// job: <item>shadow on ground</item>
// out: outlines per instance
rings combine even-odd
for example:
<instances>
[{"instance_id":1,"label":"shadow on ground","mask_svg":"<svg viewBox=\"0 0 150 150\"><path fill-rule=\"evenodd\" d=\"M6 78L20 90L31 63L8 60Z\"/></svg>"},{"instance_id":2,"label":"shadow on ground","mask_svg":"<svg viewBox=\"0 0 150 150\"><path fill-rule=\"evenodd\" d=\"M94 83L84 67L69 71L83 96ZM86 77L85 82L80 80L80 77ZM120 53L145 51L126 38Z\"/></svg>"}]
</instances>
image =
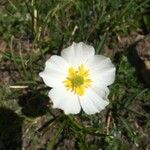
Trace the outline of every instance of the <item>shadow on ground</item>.
<instances>
[{"instance_id":1,"label":"shadow on ground","mask_svg":"<svg viewBox=\"0 0 150 150\"><path fill-rule=\"evenodd\" d=\"M22 148L22 125L23 119L16 114L15 112L10 109L4 107L0 107L0 150L21 150Z\"/></svg>"},{"instance_id":2,"label":"shadow on ground","mask_svg":"<svg viewBox=\"0 0 150 150\"><path fill-rule=\"evenodd\" d=\"M141 56L138 54L137 45L141 40L138 41L132 44L128 47L127 46L126 52L119 52L115 54L114 61L117 65L121 60L123 54L127 55L128 61L135 69L136 70L135 74L140 82L144 84L144 85L146 85L144 86L149 88L150 86L150 69L146 65L144 61L145 60L140 58L143 58L143 56ZM146 46L140 51L143 51L143 54L145 58L146 56L147 58L150 66L150 56L149 56L145 54L144 53L148 53L148 50L150 50L145 48L147 47ZM147 50L143 50L144 48Z\"/></svg>"},{"instance_id":3,"label":"shadow on ground","mask_svg":"<svg viewBox=\"0 0 150 150\"><path fill-rule=\"evenodd\" d=\"M127 50L128 52L128 59L132 66L134 66L136 70L138 76L141 81L146 84L146 86L150 87L150 53L148 52L150 49L150 45L149 43L150 39L150 35L146 36L143 40L140 40L136 42L130 46L129 46ZM148 63L145 63L146 62ZM146 65L147 64L149 65Z\"/></svg>"},{"instance_id":4,"label":"shadow on ground","mask_svg":"<svg viewBox=\"0 0 150 150\"><path fill-rule=\"evenodd\" d=\"M46 114L48 107L49 101L49 97L44 95L45 94L41 94L39 91L35 91L33 92L29 92L19 97L18 103L22 108L22 113L28 117L36 117L41 116L45 114Z\"/></svg>"}]
</instances>

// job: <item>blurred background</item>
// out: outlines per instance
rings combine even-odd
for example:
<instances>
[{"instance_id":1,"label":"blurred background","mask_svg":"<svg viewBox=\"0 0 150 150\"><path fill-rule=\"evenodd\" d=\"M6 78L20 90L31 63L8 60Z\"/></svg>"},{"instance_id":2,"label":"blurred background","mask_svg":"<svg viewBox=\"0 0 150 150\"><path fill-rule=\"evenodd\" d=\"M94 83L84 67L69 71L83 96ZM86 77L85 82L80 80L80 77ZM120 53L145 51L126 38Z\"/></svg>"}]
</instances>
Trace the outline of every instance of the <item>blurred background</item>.
<instances>
[{"instance_id":1,"label":"blurred background","mask_svg":"<svg viewBox=\"0 0 150 150\"><path fill-rule=\"evenodd\" d=\"M0 150L47 150L51 149L66 150L84 149L89 150L149 150L150 148L150 93L149 89L150 85L150 0L69 0L0 0ZM99 114L89 116L82 112L78 115L67 117L60 110L52 109L51 102L47 96L49 89L43 83L38 74L44 67L44 63L50 56L55 54L59 55L62 49L72 44L73 41L78 42L82 41L95 47L96 54L102 54L110 57L117 69L116 82L110 86L111 92L109 96L110 104L106 109Z\"/></svg>"}]
</instances>

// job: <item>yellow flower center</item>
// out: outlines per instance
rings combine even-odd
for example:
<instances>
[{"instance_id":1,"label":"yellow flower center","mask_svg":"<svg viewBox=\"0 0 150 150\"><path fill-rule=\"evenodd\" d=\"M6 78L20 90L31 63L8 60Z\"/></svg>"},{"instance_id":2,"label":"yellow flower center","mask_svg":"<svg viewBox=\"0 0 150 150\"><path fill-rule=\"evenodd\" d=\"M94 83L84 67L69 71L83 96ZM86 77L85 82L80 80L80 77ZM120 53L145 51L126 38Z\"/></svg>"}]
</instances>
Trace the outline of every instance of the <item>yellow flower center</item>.
<instances>
[{"instance_id":1,"label":"yellow flower center","mask_svg":"<svg viewBox=\"0 0 150 150\"><path fill-rule=\"evenodd\" d=\"M77 74L74 78L73 80L72 78L72 84L75 86L81 86L84 82L84 78L82 76L78 75Z\"/></svg>"},{"instance_id":2,"label":"yellow flower center","mask_svg":"<svg viewBox=\"0 0 150 150\"><path fill-rule=\"evenodd\" d=\"M65 86L67 90L70 90L76 94L80 96L84 95L86 90L86 89L90 87L92 83L92 80L90 78L89 71L83 64L81 65L77 68L77 69L73 67L70 67L68 71L68 76L64 81Z\"/></svg>"}]
</instances>

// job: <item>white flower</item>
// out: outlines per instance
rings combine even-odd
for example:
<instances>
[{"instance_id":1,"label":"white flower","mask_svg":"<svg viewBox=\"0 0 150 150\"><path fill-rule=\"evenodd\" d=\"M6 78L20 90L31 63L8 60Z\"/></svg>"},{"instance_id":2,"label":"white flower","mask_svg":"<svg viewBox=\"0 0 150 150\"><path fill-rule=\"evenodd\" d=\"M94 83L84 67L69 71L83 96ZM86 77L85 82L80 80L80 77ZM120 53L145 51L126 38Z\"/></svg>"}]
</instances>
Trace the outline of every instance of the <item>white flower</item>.
<instances>
[{"instance_id":1,"label":"white flower","mask_svg":"<svg viewBox=\"0 0 150 150\"><path fill-rule=\"evenodd\" d=\"M81 43L73 43L70 47L63 49L60 56L55 55L46 61L46 65L44 71L39 74L43 79L46 85L52 88L48 94L51 99L53 103L53 107L61 109L67 114L76 114L80 112L81 108L88 114L94 114L99 112L107 106L109 102L108 99L109 90L107 86L111 85L114 81L115 77L115 68L110 59L104 56L100 55L95 55L95 51L93 47L80 42Z\"/></svg>"}]
</instances>

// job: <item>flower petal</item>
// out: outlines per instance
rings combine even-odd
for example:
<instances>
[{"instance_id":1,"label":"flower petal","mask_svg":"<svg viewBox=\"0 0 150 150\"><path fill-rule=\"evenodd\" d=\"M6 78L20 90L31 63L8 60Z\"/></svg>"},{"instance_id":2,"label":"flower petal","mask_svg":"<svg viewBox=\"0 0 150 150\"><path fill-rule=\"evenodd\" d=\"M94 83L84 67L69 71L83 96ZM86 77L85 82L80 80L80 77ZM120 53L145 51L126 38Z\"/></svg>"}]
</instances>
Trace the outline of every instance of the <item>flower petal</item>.
<instances>
[{"instance_id":1,"label":"flower petal","mask_svg":"<svg viewBox=\"0 0 150 150\"><path fill-rule=\"evenodd\" d=\"M56 71L44 71L39 74L40 76L40 78L41 76L43 80L46 85L50 87L59 87L63 86L63 82L65 78L64 74L62 74Z\"/></svg>"},{"instance_id":2,"label":"flower petal","mask_svg":"<svg viewBox=\"0 0 150 150\"><path fill-rule=\"evenodd\" d=\"M92 78L94 82L92 83L97 86L105 86L103 85L107 86L110 85L114 82L115 78L115 74L116 70L110 59L110 58L100 55L95 55L94 57L88 60L86 64L87 64L87 65L90 69L91 74L91 78Z\"/></svg>"},{"instance_id":3,"label":"flower petal","mask_svg":"<svg viewBox=\"0 0 150 150\"><path fill-rule=\"evenodd\" d=\"M51 91L50 89L49 96L51 99L53 103L53 107L55 108L59 108L63 110L65 113L66 114L76 114L80 112L81 108L77 95L73 95L75 94L72 92L66 91L65 88L53 88Z\"/></svg>"},{"instance_id":4,"label":"flower petal","mask_svg":"<svg viewBox=\"0 0 150 150\"><path fill-rule=\"evenodd\" d=\"M64 59L66 59L68 63L76 67L77 67L82 64L83 64L90 58L94 56L95 51L93 47L89 45L84 44L83 42L77 43L72 42L74 43L69 47L62 50L61 55Z\"/></svg>"},{"instance_id":5,"label":"flower petal","mask_svg":"<svg viewBox=\"0 0 150 150\"><path fill-rule=\"evenodd\" d=\"M97 70L112 66L113 65L110 59L111 58L106 57L102 55L95 55L95 56L90 58L87 62L87 64L86 62L87 66L91 68L95 71L97 71Z\"/></svg>"},{"instance_id":6,"label":"flower petal","mask_svg":"<svg viewBox=\"0 0 150 150\"><path fill-rule=\"evenodd\" d=\"M103 110L109 103L108 99L107 98L107 97L109 93L108 94L109 91L107 87L103 89L99 89L93 88L89 89L88 92L89 96L93 97L92 101L95 106L96 106L99 111Z\"/></svg>"},{"instance_id":7,"label":"flower petal","mask_svg":"<svg viewBox=\"0 0 150 150\"><path fill-rule=\"evenodd\" d=\"M49 70L47 71L51 70L55 70L59 72L67 74L65 73L68 71L69 65L64 58L61 57L56 55L54 55L50 57L51 58L47 60L46 63L45 70Z\"/></svg>"},{"instance_id":8,"label":"flower petal","mask_svg":"<svg viewBox=\"0 0 150 150\"><path fill-rule=\"evenodd\" d=\"M93 85L96 86L100 86L98 87L104 86L108 86L112 84L113 83L115 79L115 74L116 70L113 66L112 68L106 68L104 69L100 72L95 72L91 74L91 78L93 79Z\"/></svg>"},{"instance_id":9,"label":"flower petal","mask_svg":"<svg viewBox=\"0 0 150 150\"><path fill-rule=\"evenodd\" d=\"M108 101L108 99L107 98L110 92L108 87L95 87L97 86L94 87L93 85L91 89L98 95L105 100Z\"/></svg>"},{"instance_id":10,"label":"flower petal","mask_svg":"<svg viewBox=\"0 0 150 150\"><path fill-rule=\"evenodd\" d=\"M85 113L90 114L88 115L98 113L99 111L93 103L92 100L93 97L89 97L89 95L87 94L84 95L79 97L80 102L81 106Z\"/></svg>"},{"instance_id":11,"label":"flower petal","mask_svg":"<svg viewBox=\"0 0 150 150\"><path fill-rule=\"evenodd\" d=\"M84 95L86 96L82 96L78 99L80 99L80 103L84 111L88 114L94 114L101 111L102 110L110 103L108 102L106 97L104 98L100 97L102 96L96 93L98 92L96 92L92 89L88 89L86 94Z\"/></svg>"},{"instance_id":12,"label":"flower petal","mask_svg":"<svg viewBox=\"0 0 150 150\"><path fill-rule=\"evenodd\" d=\"M59 56L55 56L55 55L53 56L49 59L46 61L46 65L44 71L39 74L40 76L41 77L42 77L46 85L50 87L58 87L62 86L64 80L67 75L67 71L69 67L69 66L65 60L61 57Z\"/></svg>"}]
</instances>

